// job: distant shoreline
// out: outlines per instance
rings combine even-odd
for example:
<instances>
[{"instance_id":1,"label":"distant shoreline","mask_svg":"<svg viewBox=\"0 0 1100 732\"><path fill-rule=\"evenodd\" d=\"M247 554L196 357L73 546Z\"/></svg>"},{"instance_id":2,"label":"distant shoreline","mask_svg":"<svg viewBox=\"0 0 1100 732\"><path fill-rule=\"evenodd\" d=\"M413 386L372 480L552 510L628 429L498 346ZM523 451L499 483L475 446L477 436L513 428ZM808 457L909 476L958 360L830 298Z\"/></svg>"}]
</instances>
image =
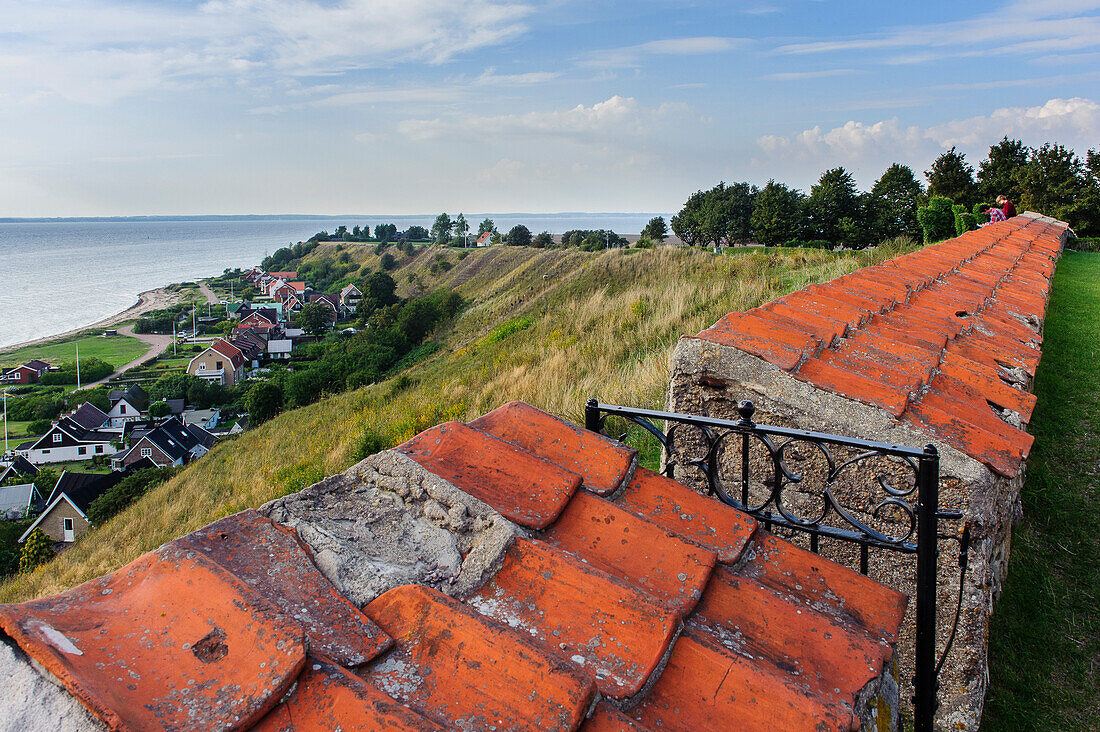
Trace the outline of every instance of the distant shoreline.
<instances>
[{"instance_id":1,"label":"distant shoreline","mask_svg":"<svg viewBox=\"0 0 1100 732\"><path fill-rule=\"evenodd\" d=\"M183 221L197 222L292 221L328 221L346 219L350 222L357 220L392 220L396 221L417 220L432 221L438 214L421 213L417 214L357 214L328 215L314 214L249 214L227 215L177 215L58 217L0 217L0 224L51 223L107 223ZM466 218L494 217L510 219L526 217L531 218L558 218L643 217L662 216L668 219L672 214L665 212L552 212L548 213L526 212L483 212L469 214Z\"/></svg>"},{"instance_id":2,"label":"distant shoreline","mask_svg":"<svg viewBox=\"0 0 1100 732\"><path fill-rule=\"evenodd\" d=\"M136 317L148 311L162 309L179 301L180 297L178 293L170 291L164 287L160 287L140 293L137 302L120 312L95 322L55 334L0 347L0 353L6 353L22 348L41 344L73 336L88 330L101 328L105 329Z\"/></svg>"}]
</instances>

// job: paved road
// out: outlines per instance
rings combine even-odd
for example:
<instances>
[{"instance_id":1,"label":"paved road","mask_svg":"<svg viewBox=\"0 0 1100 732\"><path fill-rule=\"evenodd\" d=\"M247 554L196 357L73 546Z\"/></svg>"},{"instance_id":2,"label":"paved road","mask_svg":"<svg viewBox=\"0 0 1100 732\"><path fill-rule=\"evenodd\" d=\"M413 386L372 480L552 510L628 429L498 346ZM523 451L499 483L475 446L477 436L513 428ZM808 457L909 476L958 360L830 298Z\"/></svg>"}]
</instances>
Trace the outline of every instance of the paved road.
<instances>
[{"instance_id":1,"label":"paved road","mask_svg":"<svg viewBox=\"0 0 1100 732\"><path fill-rule=\"evenodd\" d=\"M200 292L207 298L207 302L211 304L219 304L221 301L209 287L205 282L199 282L198 285Z\"/></svg>"},{"instance_id":2,"label":"paved road","mask_svg":"<svg viewBox=\"0 0 1100 732\"><path fill-rule=\"evenodd\" d=\"M105 383L112 377L123 373L128 370L161 353L172 344L172 336L157 334L137 334L133 332L133 324L129 324L118 329L119 333L139 339L151 347L141 356L123 366L107 377L91 383L82 385L82 389L93 388Z\"/></svg>"}]
</instances>

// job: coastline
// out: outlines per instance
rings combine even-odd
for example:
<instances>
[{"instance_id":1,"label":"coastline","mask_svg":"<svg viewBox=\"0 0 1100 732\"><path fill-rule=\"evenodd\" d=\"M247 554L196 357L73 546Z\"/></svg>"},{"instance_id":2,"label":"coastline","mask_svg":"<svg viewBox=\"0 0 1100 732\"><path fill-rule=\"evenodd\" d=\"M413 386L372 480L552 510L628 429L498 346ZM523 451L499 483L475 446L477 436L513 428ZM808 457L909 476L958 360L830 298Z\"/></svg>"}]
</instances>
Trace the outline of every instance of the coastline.
<instances>
[{"instance_id":1,"label":"coastline","mask_svg":"<svg viewBox=\"0 0 1100 732\"><path fill-rule=\"evenodd\" d=\"M77 335L91 329L108 328L152 310L162 309L168 306L179 302L181 298L179 292L172 292L163 286L142 292L138 296L138 301L124 310L95 322L59 333L1 347L0 353L5 353L25 347L37 345Z\"/></svg>"}]
</instances>

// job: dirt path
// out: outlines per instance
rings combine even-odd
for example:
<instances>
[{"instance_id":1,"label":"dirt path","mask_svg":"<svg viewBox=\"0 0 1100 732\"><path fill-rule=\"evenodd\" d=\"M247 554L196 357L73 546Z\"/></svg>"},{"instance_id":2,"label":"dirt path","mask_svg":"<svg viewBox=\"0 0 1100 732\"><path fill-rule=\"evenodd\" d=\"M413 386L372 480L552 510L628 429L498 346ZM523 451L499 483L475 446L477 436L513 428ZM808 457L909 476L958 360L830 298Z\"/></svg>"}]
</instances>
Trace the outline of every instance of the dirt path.
<instances>
[{"instance_id":1,"label":"dirt path","mask_svg":"<svg viewBox=\"0 0 1100 732\"><path fill-rule=\"evenodd\" d=\"M107 377L88 384L82 385L82 389L93 388L107 382L110 378L119 375L153 357L161 353L172 344L172 336L157 334L137 334L133 332L133 324L119 328L119 333L136 338L151 346L142 356L126 364Z\"/></svg>"},{"instance_id":2,"label":"dirt path","mask_svg":"<svg viewBox=\"0 0 1100 732\"><path fill-rule=\"evenodd\" d=\"M221 301L204 281L199 281L198 286L200 291L206 298L208 303L213 304L219 304Z\"/></svg>"}]
</instances>

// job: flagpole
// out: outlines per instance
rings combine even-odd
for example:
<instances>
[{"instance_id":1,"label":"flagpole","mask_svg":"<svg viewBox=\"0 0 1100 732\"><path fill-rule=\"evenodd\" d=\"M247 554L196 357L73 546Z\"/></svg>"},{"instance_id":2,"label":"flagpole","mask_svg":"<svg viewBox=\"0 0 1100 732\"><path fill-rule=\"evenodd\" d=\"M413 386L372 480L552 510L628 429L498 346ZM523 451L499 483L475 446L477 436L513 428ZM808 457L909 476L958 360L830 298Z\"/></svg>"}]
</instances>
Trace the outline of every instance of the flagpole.
<instances>
[{"instance_id":1,"label":"flagpole","mask_svg":"<svg viewBox=\"0 0 1100 732\"><path fill-rule=\"evenodd\" d=\"M81 389L80 367L79 356L79 341L75 342L76 350L76 360L77 382L77 390Z\"/></svg>"}]
</instances>

